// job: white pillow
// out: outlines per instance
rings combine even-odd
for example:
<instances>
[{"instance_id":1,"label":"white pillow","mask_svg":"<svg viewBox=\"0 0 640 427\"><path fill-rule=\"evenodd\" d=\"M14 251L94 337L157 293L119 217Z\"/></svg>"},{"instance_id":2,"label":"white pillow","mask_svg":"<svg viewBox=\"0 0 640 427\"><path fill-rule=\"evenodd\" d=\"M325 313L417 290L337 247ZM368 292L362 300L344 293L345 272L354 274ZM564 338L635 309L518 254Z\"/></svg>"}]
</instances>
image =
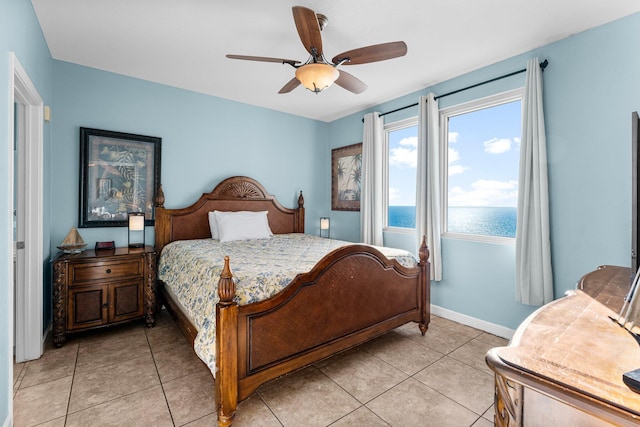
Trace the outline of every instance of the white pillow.
<instances>
[{"instance_id":1,"label":"white pillow","mask_svg":"<svg viewBox=\"0 0 640 427\"><path fill-rule=\"evenodd\" d=\"M217 223L216 218L214 212L209 212L208 215L210 230L212 239L217 240L219 240L219 236Z\"/></svg>"},{"instance_id":2,"label":"white pillow","mask_svg":"<svg viewBox=\"0 0 640 427\"><path fill-rule=\"evenodd\" d=\"M262 239L270 238L273 234L269 226L267 216L267 211L262 211L254 212L250 211L228 212L214 211L215 221L216 222L218 235L220 242L225 242L237 240Z\"/></svg>"},{"instance_id":3,"label":"white pillow","mask_svg":"<svg viewBox=\"0 0 640 427\"><path fill-rule=\"evenodd\" d=\"M269 213L266 211L233 211L229 212L223 211L210 211L208 215L211 237L215 240L219 240L219 234L217 221L215 212L235 215L251 217L255 216L260 218L264 217L264 219L270 235L273 235L269 227L268 220L266 216Z\"/></svg>"}]
</instances>

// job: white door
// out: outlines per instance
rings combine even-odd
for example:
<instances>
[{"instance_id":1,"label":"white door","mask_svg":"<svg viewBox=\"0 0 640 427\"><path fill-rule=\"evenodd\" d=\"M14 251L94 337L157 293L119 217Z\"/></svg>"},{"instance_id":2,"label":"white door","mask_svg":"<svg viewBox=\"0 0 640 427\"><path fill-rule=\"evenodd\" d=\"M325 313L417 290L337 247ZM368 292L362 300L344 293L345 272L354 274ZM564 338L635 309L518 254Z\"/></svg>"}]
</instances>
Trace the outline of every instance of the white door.
<instances>
[{"instance_id":1,"label":"white door","mask_svg":"<svg viewBox=\"0 0 640 427\"><path fill-rule=\"evenodd\" d=\"M24 194L25 172L24 152L25 140L25 108L24 104L14 103L14 195L13 199L14 207L13 213L14 283L14 315L17 316L21 309L17 302L25 299L25 239L24 222L25 214L24 203L25 199ZM18 333L17 328L20 323L17 318L14 321L14 353L17 357L19 353L24 353L25 344L24 342L24 334ZM19 361L25 360L21 354L20 356L15 358Z\"/></svg>"},{"instance_id":2,"label":"white door","mask_svg":"<svg viewBox=\"0 0 640 427\"><path fill-rule=\"evenodd\" d=\"M10 154L11 176L13 180L14 197L12 202L16 217L15 234L15 263L11 260L6 260L15 265L14 276L15 288L11 289L14 302L14 313L10 318L14 320L15 362L19 362L40 358L43 350L43 100L15 55L11 52L10 61L12 72L10 86L11 103L16 107L11 110L14 126L10 128L10 137L16 142L16 150Z\"/></svg>"}]
</instances>

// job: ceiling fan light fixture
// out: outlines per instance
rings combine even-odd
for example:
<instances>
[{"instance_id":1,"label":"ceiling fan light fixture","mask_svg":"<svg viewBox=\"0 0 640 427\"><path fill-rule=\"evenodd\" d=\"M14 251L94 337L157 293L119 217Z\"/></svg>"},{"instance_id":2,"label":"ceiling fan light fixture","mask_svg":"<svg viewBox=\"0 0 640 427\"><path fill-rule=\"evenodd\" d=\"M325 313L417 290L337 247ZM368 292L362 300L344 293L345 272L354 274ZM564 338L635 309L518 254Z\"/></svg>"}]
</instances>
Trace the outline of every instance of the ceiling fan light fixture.
<instances>
[{"instance_id":1,"label":"ceiling fan light fixture","mask_svg":"<svg viewBox=\"0 0 640 427\"><path fill-rule=\"evenodd\" d=\"M329 87L339 78L339 71L334 67L325 63L309 63L296 69L295 75L296 77L304 87L316 94Z\"/></svg>"},{"instance_id":2,"label":"ceiling fan light fixture","mask_svg":"<svg viewBox=\"0 0 640 427\"><path fill-rule=\"evenodd\" d=\"M281 58L227 54L227 58L234 59L288 64L296 69L295 77L290 79L277 93L282 94L289 93L300 85L317 94L335 83L339 86L355 94L362 93L368 86L352 75L342 70L338 72L337 67L344 65L356 65L382 61L403 56L407 53L406 43L402 41L391 42L367 46L347 51L337 55L329 62L324 55L321 32L327 23L327 17L303 6L293 6L292 9L294 21L300 40L310 56L304 65L299 61Z\"/></svg>"}]
</instances>

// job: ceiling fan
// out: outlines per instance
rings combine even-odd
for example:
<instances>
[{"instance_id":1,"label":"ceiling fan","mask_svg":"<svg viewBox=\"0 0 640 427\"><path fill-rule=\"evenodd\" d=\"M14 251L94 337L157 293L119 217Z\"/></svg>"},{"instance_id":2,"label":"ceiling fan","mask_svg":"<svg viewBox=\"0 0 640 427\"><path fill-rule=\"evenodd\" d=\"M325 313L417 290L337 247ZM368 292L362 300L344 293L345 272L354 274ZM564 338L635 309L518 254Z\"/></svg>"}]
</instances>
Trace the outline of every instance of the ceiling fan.
<instances>
[{"instance_id":1,"label":"ceiling fan","mask_svg":"<svg viewBox=\"0 0 640 427\"><path fill-rule=\"evenodd\" d=\"M278 93L282 94L290 92L301 84L309 90L317 94L335 82L338 86L357 94L362 93L368 86L353 75L337 68L343 65L355 65L381 61L403 56L407 53L407 47L404 41L392 42L368 46L347 51L334 56L330 63L325 59L322 44L321 31L326 25L328 21L327 17L301 5L292 7L294 21L301 41L310 56L306 62L280 58L226 54L226 58L235 59L288 64L295 68L295 77L285 84Z\"/></svg>"}]
</instances>

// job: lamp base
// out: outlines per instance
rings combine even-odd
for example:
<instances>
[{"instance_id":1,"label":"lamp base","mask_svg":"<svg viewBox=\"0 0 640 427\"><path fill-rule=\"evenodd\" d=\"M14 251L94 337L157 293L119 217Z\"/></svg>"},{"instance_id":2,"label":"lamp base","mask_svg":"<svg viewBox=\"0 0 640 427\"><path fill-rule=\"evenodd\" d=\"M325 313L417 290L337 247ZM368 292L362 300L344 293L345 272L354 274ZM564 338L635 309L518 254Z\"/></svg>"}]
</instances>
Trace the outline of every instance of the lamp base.
<instances>
[{"instance_id":1,"label":"lamp base","mask_svg":"<svg viewBox=\"0 0 640 427\"><path fill-rule=\"evenodd\" d=\"M133 248L143 248L145 246L144 243L130 243L128 246L128 247Z\"/></svg>"}]
</instances>

